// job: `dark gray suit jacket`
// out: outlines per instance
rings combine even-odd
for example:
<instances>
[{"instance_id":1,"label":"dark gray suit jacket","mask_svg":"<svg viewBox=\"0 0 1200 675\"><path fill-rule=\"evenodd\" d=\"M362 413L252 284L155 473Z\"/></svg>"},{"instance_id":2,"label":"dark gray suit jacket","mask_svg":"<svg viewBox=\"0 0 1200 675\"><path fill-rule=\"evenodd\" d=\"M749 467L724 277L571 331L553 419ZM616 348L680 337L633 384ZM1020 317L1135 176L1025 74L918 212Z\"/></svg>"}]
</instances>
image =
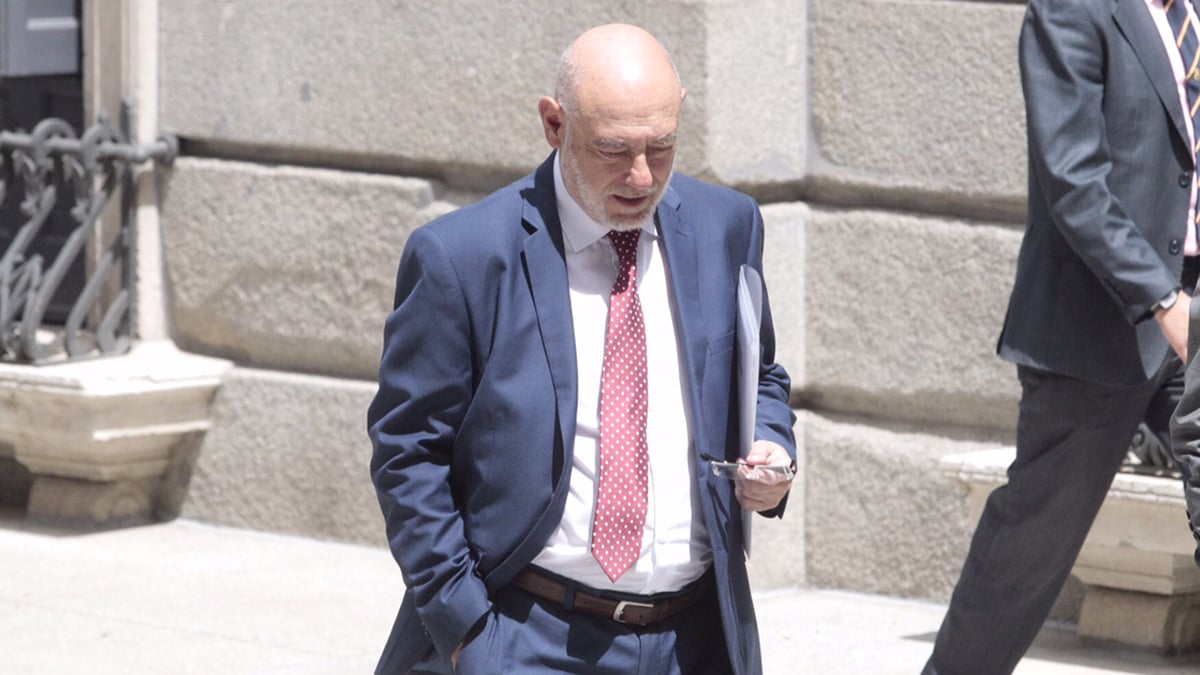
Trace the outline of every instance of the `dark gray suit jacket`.
<instances>
[{"instance_id":1,"label":"dark gray suit jacket","mask_svg":"<svg viewBox=\"0 0 1200 675\"><path fill-rule=\"evenodd\" d=\"M1179 285L1183 256L1182 251L1194 163L1181 106L1167 54L1143 0L1031 0L1020 42L1022 81L1027 109L1029 172L1028 224L998 351L1006 360L1091 382L1121 385L1143 383L1161 367L1169 347L1149 308Z\"/></svg>"}]
</instances>

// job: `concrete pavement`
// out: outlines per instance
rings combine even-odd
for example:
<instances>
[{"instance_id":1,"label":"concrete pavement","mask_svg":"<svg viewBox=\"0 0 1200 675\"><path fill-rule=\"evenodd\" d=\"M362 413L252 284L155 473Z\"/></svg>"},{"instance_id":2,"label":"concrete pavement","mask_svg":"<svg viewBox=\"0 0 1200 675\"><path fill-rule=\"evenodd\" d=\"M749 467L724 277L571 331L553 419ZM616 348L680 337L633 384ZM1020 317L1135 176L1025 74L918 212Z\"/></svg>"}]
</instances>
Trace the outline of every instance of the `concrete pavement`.
<instances>
[{"instance_id":1,"label":"concrete pavement","mask_svg":"<svg viewBox=\"0 0 1200 675\"><path fill-rule=\"evenodd\" d=\"M370 673L402 594L399 574L386 550L218 527L184 520L99 533L77 534L32 527L12 518L0 518L0 673L34 675L82 672L90 675L200 673ZM934 604L828 590L800 589L762 593L757 602L768 675L917 675L926 657L945 608ZM1200 673L1200 657L1170 659L1080 644L1069 631L1047 628L1016 675L1161 674Z\"/></svg>"}]
</instances>

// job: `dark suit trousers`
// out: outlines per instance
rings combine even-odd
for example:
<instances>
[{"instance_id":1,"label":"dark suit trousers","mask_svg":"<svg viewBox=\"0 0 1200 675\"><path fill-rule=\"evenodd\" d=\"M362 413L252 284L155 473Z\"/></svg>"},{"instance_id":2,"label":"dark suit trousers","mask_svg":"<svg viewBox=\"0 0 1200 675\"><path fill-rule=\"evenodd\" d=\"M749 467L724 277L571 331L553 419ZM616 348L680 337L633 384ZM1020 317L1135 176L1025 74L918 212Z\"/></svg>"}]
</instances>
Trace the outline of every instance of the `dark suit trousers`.
<instances>
[{"instance_id":1,"label":"dark suit trousers","mask_svg":"<svg viewBox=\"0 0 1200 675\"><path fill-rule=\"evenodd\" d=\"M1097 385L1025 367L1017 368L1023 391L1020 404L1016 457L1008 470L1008 483L994 491L986 503L925 673L929 675L982 675L1011 673L1037 634L1065 582L1145 410L1166 380L1181 373L1182 364L1172 353L1154 378L1140 385L1126 387Z\"/></svg>"},{"instance_id":2,"label":"dark suit trousers","mask_svg":"<svg viewBox=\"0 0 1200 675\"><path fill-rule=\"evenodd\" d=\"M926 675L986 675L1011 673L1038 633L1065 582L1117 470L1123 461L1137 426L1149 410L1151 418L1173 408L1182 391L1184 363L1171 351L1153 378L1136 386L1097 385L1027 367L1017 367L1022 390L1017 431L1017 456L1008 469L1008 484L995 490L986 503L930 659L922 673ZM1188 292L1195 287L1200 260L1188 259L1181 283ZM1148 420L1157 427L1162 420Z\"/></svg>"}]
</instances>

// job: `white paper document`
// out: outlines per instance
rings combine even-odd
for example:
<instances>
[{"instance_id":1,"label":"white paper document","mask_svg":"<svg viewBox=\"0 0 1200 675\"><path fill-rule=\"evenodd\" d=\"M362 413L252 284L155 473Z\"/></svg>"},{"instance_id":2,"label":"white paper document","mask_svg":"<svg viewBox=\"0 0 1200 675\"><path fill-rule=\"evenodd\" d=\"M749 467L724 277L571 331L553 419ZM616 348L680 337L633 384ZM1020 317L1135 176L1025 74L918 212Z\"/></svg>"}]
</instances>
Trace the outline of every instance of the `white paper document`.
<instances>
[{"instance_id":1,"label":"white paper document","mask_svg":"<svg viewBox=\"0 0 1200 675\"><path fill-rule=\"evenodd\" d=\"M737 294L738 310L737 335L739 356L738 365L738 396L740 427L739 432L739 455L746 458L754 441L760 364L760 330L762 314L762 295L763 287L761 277L755 269L743 264L740 269ZM751 543L751 526L754 513L750 511L743 511L744 546L746 557L750 557Z\"/></svg>"}]
</instances>

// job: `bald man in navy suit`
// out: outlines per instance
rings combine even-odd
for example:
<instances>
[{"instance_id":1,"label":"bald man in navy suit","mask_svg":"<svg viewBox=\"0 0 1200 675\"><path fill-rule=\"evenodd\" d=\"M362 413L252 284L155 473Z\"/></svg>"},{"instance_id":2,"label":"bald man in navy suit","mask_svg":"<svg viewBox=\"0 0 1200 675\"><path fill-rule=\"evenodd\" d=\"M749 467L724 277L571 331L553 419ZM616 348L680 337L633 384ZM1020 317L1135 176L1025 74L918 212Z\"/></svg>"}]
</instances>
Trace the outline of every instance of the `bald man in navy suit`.
<instances>
[{"instance_id":1,"label":"bald man in navy suit","mask_svg":"<svg viewBox=\"0 0 1200 675\"><path fill-rule=\"evenodd\" d=\"M569 47L560 64L555 96L541 99L538 111L552 154L532 175L412 233L401 259L393 314L387 319L379 391L367 415L374 448L371 471L386 522L388 538L408 588L377 672L541 673L759 673L763 669L744 553L743 508L776 517L784 511L795 455L787 373L775 361L770 305L765 300L760 330L755 439L736 481L714 476L707 459L738 460L736 288L743 265L762 272L763 224L757 205L746 195L672 174L683 88L670 57L654 37L634 26L610 25L588 30ZM648 479L644 525L637 525L633 563L616 571L602 565L591 545L603 474L600 453L605 426L599 415L609 298L618 294L618 238L636 251L636 290L644 318L647 393L645 429Z\"/></svg>"}]
</instances>

